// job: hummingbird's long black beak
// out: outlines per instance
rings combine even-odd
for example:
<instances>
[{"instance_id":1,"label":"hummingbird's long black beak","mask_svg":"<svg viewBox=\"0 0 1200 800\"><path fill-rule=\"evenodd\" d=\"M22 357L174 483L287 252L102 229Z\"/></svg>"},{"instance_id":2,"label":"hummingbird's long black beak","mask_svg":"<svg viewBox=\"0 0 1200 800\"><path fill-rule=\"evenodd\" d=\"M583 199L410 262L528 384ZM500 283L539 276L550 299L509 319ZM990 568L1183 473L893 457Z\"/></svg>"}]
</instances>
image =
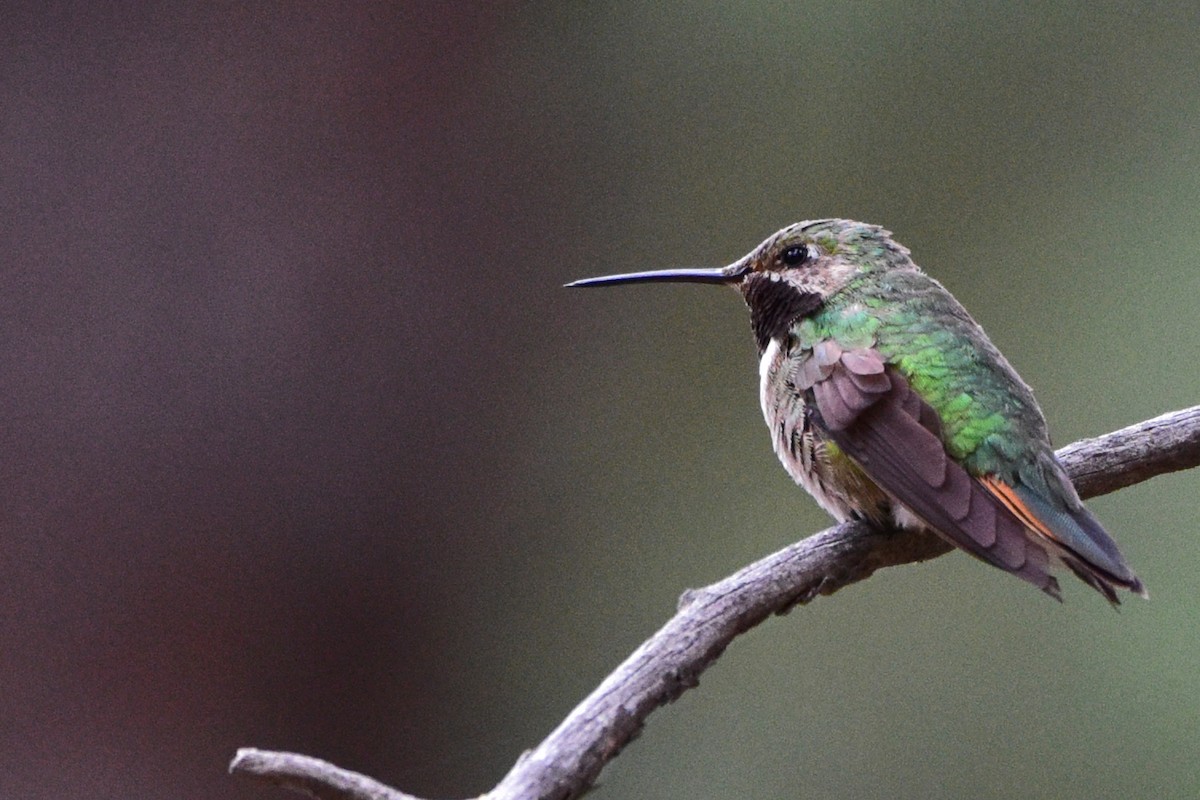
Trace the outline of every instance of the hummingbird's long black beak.
<instances>
[{"instance_id":1,"label":"hummingbird's long black beak","mask_svg":"<svg viewBox=\"0 0 1200 800\"><path fill-rule=\"evenodd\" d=\"M566 284L568 288L654 282L685 282L719 284L738 283L749 269L748 265L740 261L723 268L687 268L660 270L620 274L583 279Z\"/></svg>"}]
</instances>

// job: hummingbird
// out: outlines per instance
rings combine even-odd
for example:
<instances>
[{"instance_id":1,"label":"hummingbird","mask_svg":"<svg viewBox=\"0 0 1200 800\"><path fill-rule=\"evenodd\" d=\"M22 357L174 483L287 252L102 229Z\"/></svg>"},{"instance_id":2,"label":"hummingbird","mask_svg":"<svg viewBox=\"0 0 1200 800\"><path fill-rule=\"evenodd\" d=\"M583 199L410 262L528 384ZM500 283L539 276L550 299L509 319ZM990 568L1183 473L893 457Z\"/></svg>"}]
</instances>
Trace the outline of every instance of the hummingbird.
<instances>
[{"instance_id":1,"label":"hummingbird","mask_svg":"<svg viewBox=\"0 0 1200 800\"><path fill-rule=\"evenodd\" d=\"M910 251L879 226L841 218L794 223L776 232L743 257L724 268L685 268L612 275L575 281L568 288L654 282L691 282L733 286L743 294L759 356L760 402L774 450L789 475L838 521L863 520L884 528L927 529L975 557L1027 581L1061 602L1061 590L1051 570L1063 566L1118 606L1117 588L1149 596L1100 522L1082 502L1051 446L1043 414L1030 389L961 304L913 262Z\"/></svg>"}]
</instances>

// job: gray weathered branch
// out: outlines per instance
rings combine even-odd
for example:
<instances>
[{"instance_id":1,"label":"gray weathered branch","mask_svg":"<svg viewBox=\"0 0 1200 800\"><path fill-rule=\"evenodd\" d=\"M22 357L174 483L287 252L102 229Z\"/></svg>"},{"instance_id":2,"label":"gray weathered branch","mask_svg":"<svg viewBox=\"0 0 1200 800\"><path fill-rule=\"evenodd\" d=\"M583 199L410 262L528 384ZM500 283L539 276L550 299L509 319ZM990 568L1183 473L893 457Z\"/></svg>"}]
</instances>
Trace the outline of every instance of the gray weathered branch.
<instances>
[{"instance_id":1,"label":"gray weathered branch","mask_svg":"<svg viewBox=\"0 0 1200 800\"><path fill-rule=\"evenodd\" d=\"M230 772L265 781L322 800L418 800L412 796L393 789L366 776L341 768L322 760L299 754L259 750L252 748L240 748L229 766Z\"/></svg>"},{"instance_id":2,"label":"gray weathered branch","mask_svg":"<svg viewBox=\"0 0 1200 800\"><path fill-rule=\"evenodd\" d=\"M639 732L649 714L697 684L699 676L736 636L773 615L866 578L880 568L930 559L953 549L934 535L885 531L860 523L843 523L807 538L742 569L716 584L684 593L677 614L638 648L535 749L523 754L502 781L481 800L564 800L578 797L592 785L602 769ZM1079 441L1057 452L1084 498L1105 494L1161 474L1200 466L1200 406L1163 415L1097 438ZM325 800L416 800L369 778L303 755L242 749L229 767L231 772L274 783Z\"/></svg>"}]
</instances>

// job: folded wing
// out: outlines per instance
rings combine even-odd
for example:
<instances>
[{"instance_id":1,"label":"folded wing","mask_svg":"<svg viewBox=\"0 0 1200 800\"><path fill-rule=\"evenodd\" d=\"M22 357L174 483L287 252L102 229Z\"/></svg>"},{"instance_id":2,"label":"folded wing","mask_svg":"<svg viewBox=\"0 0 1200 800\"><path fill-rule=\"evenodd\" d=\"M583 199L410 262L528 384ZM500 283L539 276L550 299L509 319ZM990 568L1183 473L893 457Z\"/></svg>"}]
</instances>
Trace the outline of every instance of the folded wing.
<instances>
[{"instance_id":1,"label":"folded wing","mask_svg":"<svg viewBox=\"0 0 1200 800\"><path fill-rule=\"evenodd\" d=\"M798 391L811 391L819 426L875 482L947 540L983 560L1028 581L1057 599L1061 599L1057 582L1050 572L1049 548L1031 536L1026 525L984 483L971 475L947 454L942 440L940 420L934 409L912 390L906 379L872 349L843 350L835 341L818 343L811 357L797 370L794 381Z\"/></svg>"}]
</instances>

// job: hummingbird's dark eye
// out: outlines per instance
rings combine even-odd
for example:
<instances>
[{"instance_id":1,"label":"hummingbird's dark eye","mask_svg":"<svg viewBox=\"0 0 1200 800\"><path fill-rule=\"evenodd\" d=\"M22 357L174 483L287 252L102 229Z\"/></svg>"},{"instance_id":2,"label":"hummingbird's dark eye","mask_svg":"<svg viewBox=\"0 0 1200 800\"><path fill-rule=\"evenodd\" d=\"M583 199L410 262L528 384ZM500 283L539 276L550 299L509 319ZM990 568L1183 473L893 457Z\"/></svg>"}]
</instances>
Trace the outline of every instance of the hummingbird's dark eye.
<instances>
[{"instance_id":1,"label":"hummingbird's dark eye","mask_svg":"<svg viewBox=\"0 0 1200 800\"><path fill-rule=\"evenodd\" d=\"M794 267L802 264L811 258L811 252L808 246L804 245L795 245L784 250L781 255L781 260L784 265Z\"/></svg>"}]
</instances>

